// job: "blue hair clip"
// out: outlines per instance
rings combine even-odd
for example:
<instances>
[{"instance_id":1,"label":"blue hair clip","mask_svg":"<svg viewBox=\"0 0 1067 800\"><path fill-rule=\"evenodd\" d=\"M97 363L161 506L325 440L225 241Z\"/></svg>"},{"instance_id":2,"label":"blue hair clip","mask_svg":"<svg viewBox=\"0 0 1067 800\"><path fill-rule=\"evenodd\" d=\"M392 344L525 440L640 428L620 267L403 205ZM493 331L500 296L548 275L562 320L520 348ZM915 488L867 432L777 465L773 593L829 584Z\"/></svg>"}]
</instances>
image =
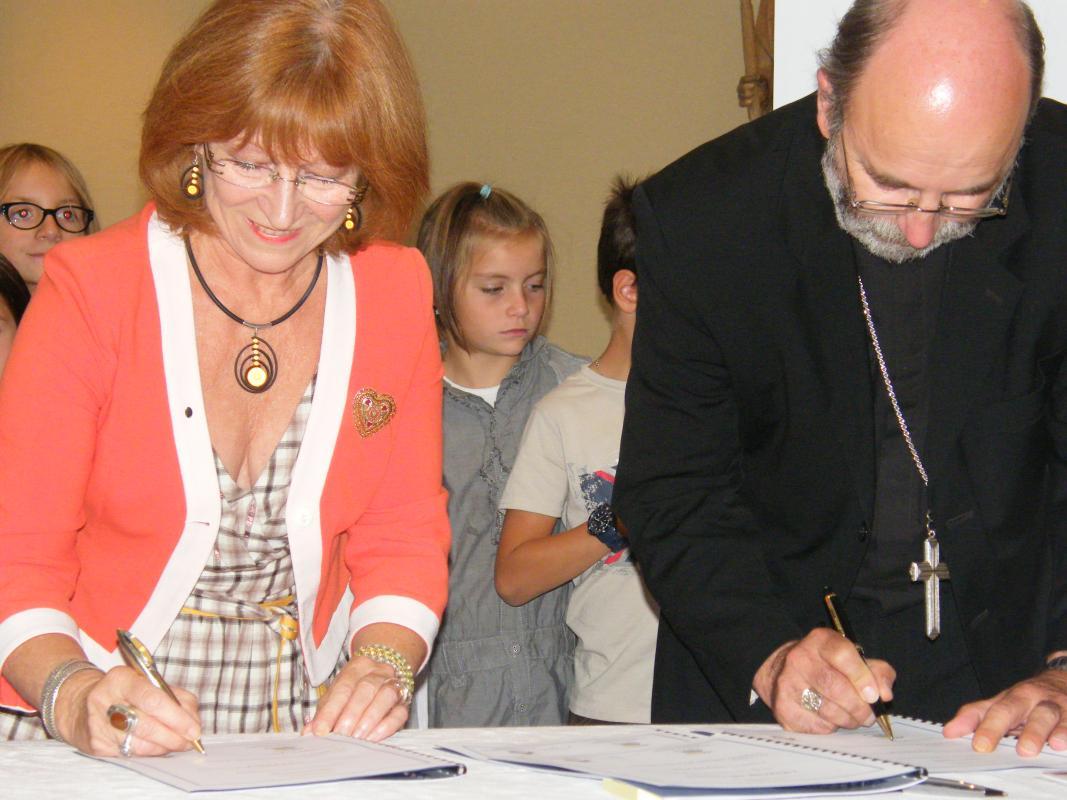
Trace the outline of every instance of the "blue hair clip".
<instances>
[{"instance_id":1,"label":"blue hair clip","mask_svg":"<svg viewBox=\"0 0 1067 800\"><path fill-rule=\"evenodd\" d=\"M479 192L480 197L484 200L488 199L492 192L492 186L487 183L483 184Z\"/></svg>"}]
</instances>

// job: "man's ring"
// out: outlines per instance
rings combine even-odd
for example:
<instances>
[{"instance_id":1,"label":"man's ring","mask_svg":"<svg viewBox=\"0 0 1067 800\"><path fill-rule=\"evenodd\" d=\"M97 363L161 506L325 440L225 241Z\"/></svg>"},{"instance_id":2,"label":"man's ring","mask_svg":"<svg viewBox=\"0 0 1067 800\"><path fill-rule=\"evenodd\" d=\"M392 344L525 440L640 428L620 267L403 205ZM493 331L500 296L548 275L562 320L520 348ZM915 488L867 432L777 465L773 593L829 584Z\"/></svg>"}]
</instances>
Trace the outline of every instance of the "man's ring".
<instances>
[{"instance_id":1,"label":"man's ring","mask_svg":"<svg viewBox=\"0 0 1067 800\"><path fill-rule=\"evenodd\" d=\"M802 707L814 714L818 714L823 702L823 696L813 688L809 687L804 689L801 695L800 703Z\"/></svg>"},{"instance_id":2,"label":"man's ring","mask_svg":"<svg viewBox=\"0 0 1067 800\"><path fill-rule=\"evenodd\" d=\"M119 747L119 753L124 757L130 757L132 753L132 737L139 720L137 713L130 707L119 704L113 704L107 710L109 724L117 730L124 732L124 737Z\"/></svg>"}]
</instances>

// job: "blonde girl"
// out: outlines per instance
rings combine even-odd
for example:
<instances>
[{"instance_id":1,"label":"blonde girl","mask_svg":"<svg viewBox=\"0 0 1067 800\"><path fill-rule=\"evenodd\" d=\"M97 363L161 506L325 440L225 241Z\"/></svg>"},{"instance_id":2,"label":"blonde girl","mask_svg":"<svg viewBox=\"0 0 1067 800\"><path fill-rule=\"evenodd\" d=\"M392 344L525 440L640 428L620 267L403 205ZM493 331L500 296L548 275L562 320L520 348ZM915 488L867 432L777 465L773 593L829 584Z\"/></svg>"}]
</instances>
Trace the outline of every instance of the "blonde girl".
<instances>
[{"instance_id":1,"label":"blonde girl","mask_svg":"<svg viewBox=\"0 0 1067 800\"><path fill-rule=\"evenodd\" d=\"M554 590L517 609L504 603L495 592L493 574L503 515L498 506L531 406L584 362L546 341L540 334L549 302L553 252L543 218L510 192L487 184L460 183L435 199L421 222L418 243L433 273L435 311L444 359L444 481L449 493L449 515L452 527L449 602L429 668L427 686L429 724L434 727L561 724L566 719L568 687L571 683L573 638L564 621L569 587Z\"/></svg>"}]
</instances>

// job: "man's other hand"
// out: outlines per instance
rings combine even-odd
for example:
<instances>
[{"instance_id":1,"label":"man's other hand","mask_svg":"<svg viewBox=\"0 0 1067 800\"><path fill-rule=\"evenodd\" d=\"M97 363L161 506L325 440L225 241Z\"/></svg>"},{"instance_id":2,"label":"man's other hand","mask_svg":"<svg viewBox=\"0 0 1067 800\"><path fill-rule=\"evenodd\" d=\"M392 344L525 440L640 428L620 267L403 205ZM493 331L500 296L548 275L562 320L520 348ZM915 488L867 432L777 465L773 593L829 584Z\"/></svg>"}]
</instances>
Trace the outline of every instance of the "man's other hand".
<instances>
[{"instance_id":1,"label":"man's other hand","mask_svg":"<svg viewBox=\"0 0 1067 800\"><path fill-rule=\"evenodd\" d=\"M957 738L973 733L972 748L980 752L991 752L1003 737L1010 734L1018 734L1016 751L1020 756L1029 757L1038 755L1047 742L1053 750L1067 751L1067 670L1046 670L1037 676L1020 682L991 698L964 705L942 730L946 738Z\"/></svg>"}]
</instances>

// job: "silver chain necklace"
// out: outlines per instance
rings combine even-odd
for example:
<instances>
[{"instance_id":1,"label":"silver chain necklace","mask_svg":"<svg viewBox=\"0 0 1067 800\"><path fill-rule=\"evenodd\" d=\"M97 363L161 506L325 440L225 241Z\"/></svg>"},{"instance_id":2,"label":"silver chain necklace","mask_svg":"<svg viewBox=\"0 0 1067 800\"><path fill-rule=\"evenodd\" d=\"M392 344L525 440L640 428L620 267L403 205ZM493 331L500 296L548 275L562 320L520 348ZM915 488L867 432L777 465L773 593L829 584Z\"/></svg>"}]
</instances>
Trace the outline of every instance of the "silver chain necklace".
<instances>
[{"instance_id":1,"label":"silver chain necklace","mask_svg":"<svg viewBox=\"0 0 1067 800\"><path fill-rule=\"evenodd\" d=\"M940 560L940 546L933 524L931 511L928 506L925 519L924 558L922 562L912 562L909 566L909 577L912 582L923 581L925 593L925 628L927 637L932 640L940 636L940 580L950 580L948 565ZM880 344L862 278L857 275L862 310L885 388L906 445L925 488L929 487L928 473L914 444L910 430L898 401Z\"/></svg>"}]
</instances>

